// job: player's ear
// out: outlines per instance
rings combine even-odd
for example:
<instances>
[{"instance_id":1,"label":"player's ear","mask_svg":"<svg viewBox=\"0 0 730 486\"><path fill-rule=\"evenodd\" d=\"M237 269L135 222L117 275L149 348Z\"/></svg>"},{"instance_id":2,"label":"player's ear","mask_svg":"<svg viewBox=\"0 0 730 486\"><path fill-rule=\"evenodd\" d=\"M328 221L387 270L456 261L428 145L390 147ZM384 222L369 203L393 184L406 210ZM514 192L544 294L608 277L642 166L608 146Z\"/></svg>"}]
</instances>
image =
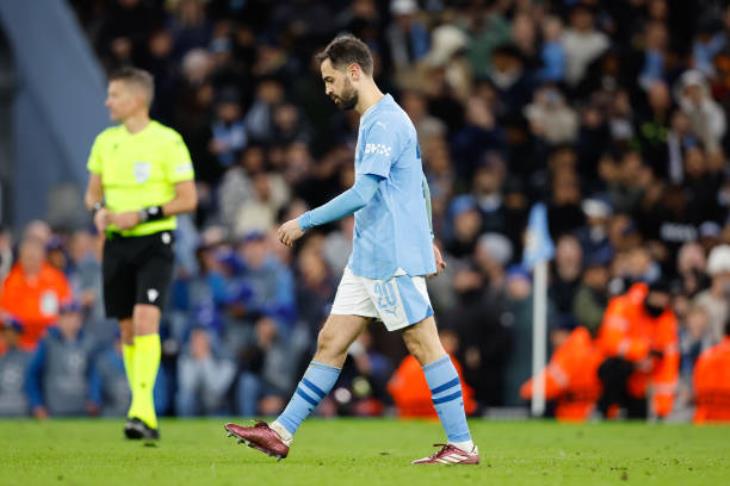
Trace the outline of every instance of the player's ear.
<instances>
[{"instance_id":1,"label":"player's ear","mask_svg":"<svg viewBox=\"0 0 730 486\"><path fill-rule=\"evenodd\" d=\"M352 81L359 81L361 73L360 65L353 63L348 66L348 73Z\"/></svg>"}]
</instances>

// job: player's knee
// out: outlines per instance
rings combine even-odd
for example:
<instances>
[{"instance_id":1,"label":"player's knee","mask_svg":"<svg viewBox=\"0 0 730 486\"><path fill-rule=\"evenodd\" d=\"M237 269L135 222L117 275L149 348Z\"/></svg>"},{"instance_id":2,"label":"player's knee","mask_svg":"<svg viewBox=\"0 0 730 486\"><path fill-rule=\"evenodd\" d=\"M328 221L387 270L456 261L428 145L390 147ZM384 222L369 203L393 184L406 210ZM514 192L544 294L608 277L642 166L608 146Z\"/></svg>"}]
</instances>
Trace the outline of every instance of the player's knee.
<instances>
[{"instance_id":1,"label":"player's knee","mask_svg":"<svg viewBox=\"0 0 730 486\"><path fill-rule=\"evenodd\" d=\"M140 335L153 334L159 332L160 311L156 306L141 304L135 305L133 318L134 324L134 331L135 335Z\"/></svg>"}]
</instances>

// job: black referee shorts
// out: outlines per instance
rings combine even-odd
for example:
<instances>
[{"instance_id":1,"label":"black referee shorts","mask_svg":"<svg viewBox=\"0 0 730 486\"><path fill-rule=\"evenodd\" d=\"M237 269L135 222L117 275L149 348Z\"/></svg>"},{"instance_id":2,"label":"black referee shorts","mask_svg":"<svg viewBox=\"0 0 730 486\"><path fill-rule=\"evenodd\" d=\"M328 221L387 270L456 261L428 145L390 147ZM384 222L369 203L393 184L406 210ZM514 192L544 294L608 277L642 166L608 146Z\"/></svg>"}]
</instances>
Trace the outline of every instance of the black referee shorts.
<instances>
[{"instance_id":1,"label":"black referee shorts","mask_svg":"<svg viewBox=\"0 0 730 486\"><path fill-rule=\"evenodd\" d=\"M164 305L171 282L174 262L174 237L172 231L164 231L146 236L124 237L115 234L107 235L103 252L103 287L105 308L107 317L122 319L132 317L135 304L147 304L154 305L161 309Z\"/></svg>"}]
</instances>

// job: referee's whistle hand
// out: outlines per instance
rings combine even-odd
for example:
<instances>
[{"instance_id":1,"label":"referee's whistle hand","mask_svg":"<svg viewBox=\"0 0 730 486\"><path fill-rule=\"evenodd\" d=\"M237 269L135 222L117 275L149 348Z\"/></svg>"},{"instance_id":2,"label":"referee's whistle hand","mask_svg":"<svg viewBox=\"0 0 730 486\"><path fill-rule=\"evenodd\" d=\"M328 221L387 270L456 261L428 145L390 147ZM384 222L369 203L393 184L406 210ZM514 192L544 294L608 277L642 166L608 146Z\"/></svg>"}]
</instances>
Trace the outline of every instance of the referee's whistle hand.
<instances>
[{"instance_id":1,"label":"referee's whistle hand","mask_svg":"<svg viewBox=\"0 0 730 486\"><path fill-rule=\"evenodd\" d=\"M297 219L293 219L284 223L278 230L277 234L280 242L285 245L291 247L295 241L299 239L305 233L301 228Z\"/></svg>"},{"instance_id":2,"label":"referee's whistle hand","mask_svg":"<svg viewBox=\"0 0 730 486\"><path fill-rule=\"evenodd\" d=\"M114 224L118 228L122 230L130 229L138 225L140 221L139 213L134 211L131 212L113 213L110 216L110 222Z\"/></svg>"},{"instance_id":3,"label":"referee's whistle hand","mask_svg":"<svg viewBox=\"0 0 730 486\"><path fill-rule=\"evenodd\" d=\"M109 223L109 219L110 213L106 208L101 208L95 213L94 218L94 223L96 228L99 233L103 233L106 229Z\"/></svg>"}]
</instances>

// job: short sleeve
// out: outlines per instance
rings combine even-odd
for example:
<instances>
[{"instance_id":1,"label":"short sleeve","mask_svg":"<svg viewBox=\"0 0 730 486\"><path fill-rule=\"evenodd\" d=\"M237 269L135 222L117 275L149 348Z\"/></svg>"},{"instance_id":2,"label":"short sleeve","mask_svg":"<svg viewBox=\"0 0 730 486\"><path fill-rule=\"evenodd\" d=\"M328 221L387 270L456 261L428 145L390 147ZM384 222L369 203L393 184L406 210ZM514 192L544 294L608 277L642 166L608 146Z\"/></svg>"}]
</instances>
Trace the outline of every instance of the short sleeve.
<instances>
[{"instance_id":1,"label":"short sleeve","mask_svg":"<svg viewBox=\"0 0 730 486\"><path fill-rule=\"evenodd\" d=\"M167 180L173 183L176 183L193 180L194 178L194 172L191 157L187 148L182 138L178 135L175 139L172 140L165 157L165 175Z\"/></svg>"},{"instance_id":2,"label":"short sleeve","mask_svg":"<svg viewBox=\"0 0 730 486\"><path fill-rule=\"evenodd\" d=\"M93 143L87 164L87 168L90 173L95 174L100 174L102 170L101 147L103 143L101 136L97 136Z\"/></svg>"},{"instance_id":3,"label":"short sleeve","mask_svg":"<svg viewBox=\"0 0 730 486\"><path fill-rule=\"evenodd\" d=\"M368 132L364 141L361 159L357 167L357 174L371 174L385 178L389 176L392 165L399 153L398 132L398 128L392 123L378 120L373 123Z\"/></svg>"}]
</instances>

